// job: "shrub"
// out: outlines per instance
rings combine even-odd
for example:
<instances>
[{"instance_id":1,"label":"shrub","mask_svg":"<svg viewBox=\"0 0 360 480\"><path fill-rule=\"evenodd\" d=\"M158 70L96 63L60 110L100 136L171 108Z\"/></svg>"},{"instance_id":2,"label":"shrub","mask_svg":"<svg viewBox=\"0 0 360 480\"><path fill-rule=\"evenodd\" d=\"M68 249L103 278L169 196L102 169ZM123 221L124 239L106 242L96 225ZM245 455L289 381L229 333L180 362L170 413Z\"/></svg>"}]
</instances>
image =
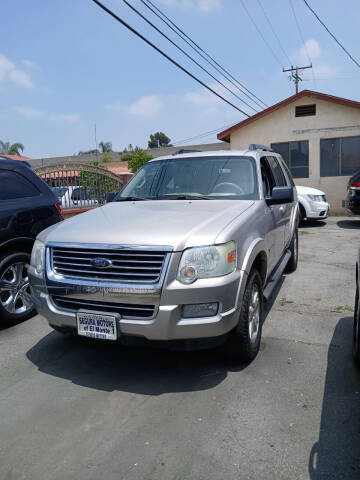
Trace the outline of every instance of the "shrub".
<instances>
[{"instance_id":1,"label":"shrub","mask_svg":"<svg viewBox=\"0 0 360 480\"><path fill-rule=\"evenodd\" d=\"M132 172L133 173L134 173L146 163L153 158L152 156L148 154L143 150L140 149L133 154L131 158L128 162L128 166Z\"/></svg>"}]
</instances>

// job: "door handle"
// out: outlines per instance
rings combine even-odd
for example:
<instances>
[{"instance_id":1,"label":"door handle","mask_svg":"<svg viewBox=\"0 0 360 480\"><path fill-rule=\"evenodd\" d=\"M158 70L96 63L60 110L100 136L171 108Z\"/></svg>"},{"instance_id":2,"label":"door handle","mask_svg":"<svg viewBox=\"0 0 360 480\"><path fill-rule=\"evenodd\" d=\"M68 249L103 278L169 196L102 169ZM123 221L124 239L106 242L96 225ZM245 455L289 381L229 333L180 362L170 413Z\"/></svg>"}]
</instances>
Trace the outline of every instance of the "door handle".
<instances>
[{"instance_id":1,"label":"door handle","mask_svg":"<svg viewBox=\"0 0 360 480\"><path fill-rule=\"evenodd\" d=\"M284 206L280 206L279 209L280 212L283 213L285 212L285 207Z\"/></svg>"}]
</instances>

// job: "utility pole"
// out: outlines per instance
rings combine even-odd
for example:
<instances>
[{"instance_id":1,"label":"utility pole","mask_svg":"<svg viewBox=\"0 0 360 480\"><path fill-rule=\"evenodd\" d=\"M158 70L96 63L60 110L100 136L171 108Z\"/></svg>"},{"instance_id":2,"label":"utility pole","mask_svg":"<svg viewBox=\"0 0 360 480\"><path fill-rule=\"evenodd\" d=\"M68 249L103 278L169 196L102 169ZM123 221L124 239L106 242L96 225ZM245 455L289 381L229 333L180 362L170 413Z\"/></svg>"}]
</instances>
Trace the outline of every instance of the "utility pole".
<instances>
[{"instance_id":1,"label":"utility pole","mask_svg":"<svg viewBox=\"0 0 360 480\"><path fill-rule=\"evenodd\" d=\"M95 147L96 161L98 156L97 147L98 149L97 145L97 141L96 128L96 123L94 126L94 133L95 143Z\"/></svg>"},{"instance_id":2,"label":"utility pole","mask_svg":"<svg viewBox=\"0 0 360 480\"><path fill-rule=\"evenodd\" d=\"M299 71L307 69L312 68L312 63L311 65L303 67L296 67L290 66L292 67L288 69L284 69L283 67L283 72L291 72L290 77L294 81L296 89L296 94L298 93L299 89L299 81L302 81L302 79L299 73Z\"/></svg>"}]
</instances>

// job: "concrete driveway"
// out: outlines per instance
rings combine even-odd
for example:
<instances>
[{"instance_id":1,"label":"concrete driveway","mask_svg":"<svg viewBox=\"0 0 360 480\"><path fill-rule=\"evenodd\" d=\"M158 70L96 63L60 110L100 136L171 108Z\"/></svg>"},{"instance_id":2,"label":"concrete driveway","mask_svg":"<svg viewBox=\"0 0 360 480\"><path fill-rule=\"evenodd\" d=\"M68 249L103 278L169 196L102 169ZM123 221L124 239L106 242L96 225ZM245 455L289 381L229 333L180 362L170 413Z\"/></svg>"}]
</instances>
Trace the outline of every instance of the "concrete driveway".
<instances>
[{"instance_id":1,"label":"concrete driveway","mask_svg":"<svg viewBox=\"0 0 360 480\"><path fill-rule=\"evenodd\" d=\"M316 223L300 228L300 262L297 272L283 278L271 303L264 327L261 354L249 365L237 366L222 360L216 352L182 354L159 351L121 348L115 344L90 343L53 332L39 315L22 324L0 331L0 480L24 479L131 480L136 479L195 480L244 479L258 480L303 479L360 479L360 377L351 360L352 312L355 291L354 270L357 249L360 245L360 219L331 218L325 223Z\"/></svg>"}]
</instances>

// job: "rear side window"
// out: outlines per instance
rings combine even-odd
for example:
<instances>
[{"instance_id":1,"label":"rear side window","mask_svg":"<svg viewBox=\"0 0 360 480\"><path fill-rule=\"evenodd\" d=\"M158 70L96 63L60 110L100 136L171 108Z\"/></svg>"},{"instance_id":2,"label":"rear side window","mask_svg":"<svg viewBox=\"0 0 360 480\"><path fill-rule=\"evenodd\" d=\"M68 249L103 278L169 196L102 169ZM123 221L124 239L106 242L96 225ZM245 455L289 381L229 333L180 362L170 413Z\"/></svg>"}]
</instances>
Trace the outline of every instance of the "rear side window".
<instances>
[{"instance_id":1,"label":"rear side window","mask_svg":"<svg viewBox=\"0 0 360 480\"><path fill-rule=\"evenodd\" d=\"M16 172L8 170L0 170L0 200L8 200L15 199L32 197L40 195L40 191L29 181L22 175Z\"/></svg>"},{"instance_id":2,"label":"rear side window","mask_svg":"<svg viewBox=\"0 0 360 480\"><path fill-rule=\"evenodd\" d=\"M268 161L273 173L276 185L277 186L281 187L283 186L287 186L287 183L284 175L280 165L278 161L275 157L268 157Z\"/></svg>"}]
</instances>

